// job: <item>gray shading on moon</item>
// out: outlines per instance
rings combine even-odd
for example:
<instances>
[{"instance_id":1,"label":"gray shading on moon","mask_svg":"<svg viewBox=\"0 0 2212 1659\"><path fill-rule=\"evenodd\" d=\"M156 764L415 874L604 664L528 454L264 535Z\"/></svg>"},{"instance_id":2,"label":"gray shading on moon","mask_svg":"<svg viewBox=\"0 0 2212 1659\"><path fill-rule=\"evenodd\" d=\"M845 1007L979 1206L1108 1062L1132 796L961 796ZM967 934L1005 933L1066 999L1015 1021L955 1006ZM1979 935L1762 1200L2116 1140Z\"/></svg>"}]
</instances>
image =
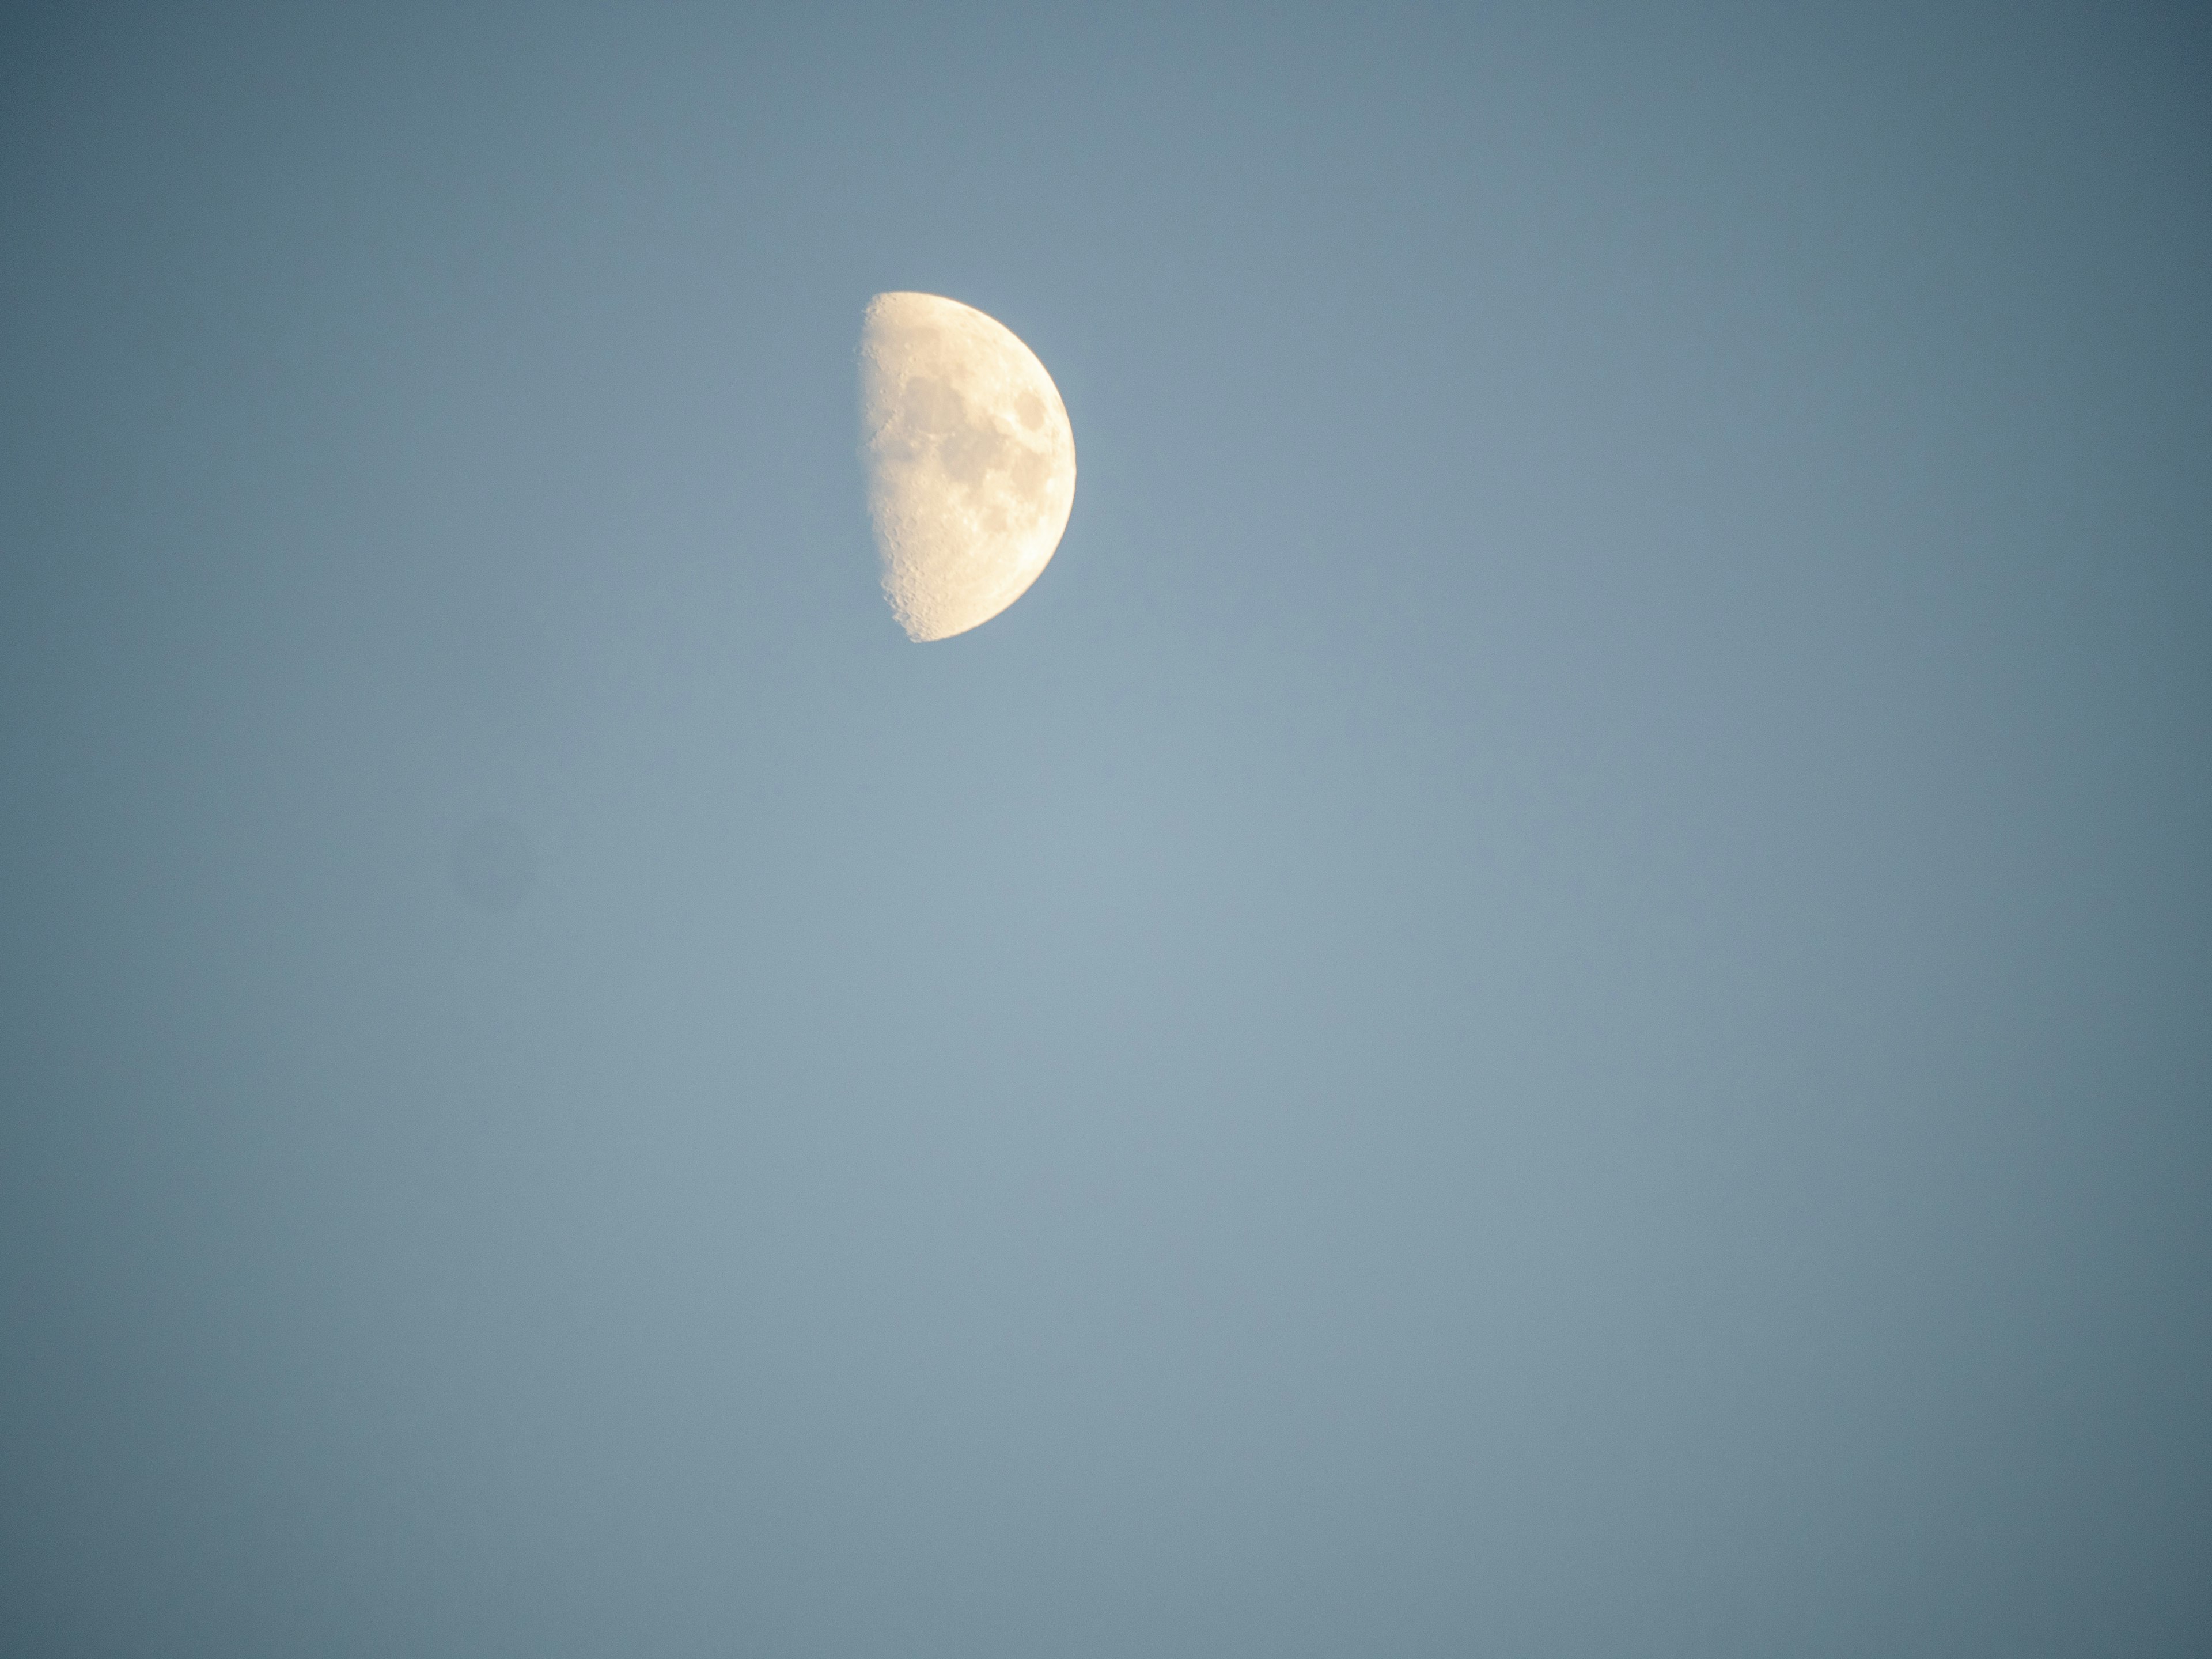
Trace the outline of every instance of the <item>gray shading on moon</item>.
<instances>
[{"instance_id":1,"label":"gray shading on moon","mask_svg":"<svg viewBox=\"0 0 2212 1659\"><path fill-rule=\"evenodd\" d=\"M859 354L862 459L884 592L901 627L916 641L939 641L971 629L1006 610L1031 586L1057 549L1072 509L1075 477L1074 447L1066 410L1044 366L1014 334L983 313L949 299L912 292L878 295L866 309Z\"/></svg>"}]
</instances>

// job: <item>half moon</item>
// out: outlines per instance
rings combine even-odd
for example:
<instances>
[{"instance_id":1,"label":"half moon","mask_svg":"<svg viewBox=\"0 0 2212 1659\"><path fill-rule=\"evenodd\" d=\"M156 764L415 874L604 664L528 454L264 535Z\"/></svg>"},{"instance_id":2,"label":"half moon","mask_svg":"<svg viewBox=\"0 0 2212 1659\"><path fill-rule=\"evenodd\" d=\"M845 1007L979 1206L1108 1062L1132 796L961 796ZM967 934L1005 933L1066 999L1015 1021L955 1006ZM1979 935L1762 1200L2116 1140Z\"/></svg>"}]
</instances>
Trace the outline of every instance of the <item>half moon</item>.
<instances>
[{"instance_id":1,"label":"half moon","mask_svg":"<svg viewBox=\"0 0 2212 1659\"><path fill-rule=\"evenodd\" d=\"M915 641L941 640L971 629L1006 610L1034 582L1057 549L1072 508L1075 477L1074 442L1064 404L1040 361L1012 331L983 313L949 299L915 292L878 295L866 307L859 351L861 457L884 592L898 622Z\"/></svg>"}]
</instances>

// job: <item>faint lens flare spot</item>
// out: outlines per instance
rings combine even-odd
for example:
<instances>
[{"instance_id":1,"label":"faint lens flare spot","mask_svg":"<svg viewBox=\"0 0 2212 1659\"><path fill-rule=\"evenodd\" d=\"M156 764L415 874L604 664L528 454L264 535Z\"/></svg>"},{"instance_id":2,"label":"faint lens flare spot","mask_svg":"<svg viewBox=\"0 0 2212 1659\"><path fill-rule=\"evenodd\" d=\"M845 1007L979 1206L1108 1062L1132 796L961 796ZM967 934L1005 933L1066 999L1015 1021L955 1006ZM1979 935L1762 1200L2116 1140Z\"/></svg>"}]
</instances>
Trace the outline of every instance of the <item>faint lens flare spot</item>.
<instances>
[{"instance_id":1,"label":"faint lens flare spot","mask_svg":"<svg viewBox=\"0 0 2212 1659\"><path fill-rule=\"evenodd\" d=\"M535 884L537 868L535 851L528 835L509 818L491 814L477 820L461 831L453 847L450 870L455 889L470 902L483 909L498 912L512 911L526 899Z\"/></svg>"}]
</instances>

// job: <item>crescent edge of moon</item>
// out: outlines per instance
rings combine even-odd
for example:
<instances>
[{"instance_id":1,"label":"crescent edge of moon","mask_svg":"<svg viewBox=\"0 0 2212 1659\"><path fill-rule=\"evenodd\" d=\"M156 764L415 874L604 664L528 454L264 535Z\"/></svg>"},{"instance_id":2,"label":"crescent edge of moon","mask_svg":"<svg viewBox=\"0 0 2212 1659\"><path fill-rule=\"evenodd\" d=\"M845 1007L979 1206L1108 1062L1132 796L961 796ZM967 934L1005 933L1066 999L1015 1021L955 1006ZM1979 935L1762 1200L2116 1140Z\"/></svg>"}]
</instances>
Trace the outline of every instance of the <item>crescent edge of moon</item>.
<instances>
[{"instance_id":1,"label":"crescent edge of moon","mask_svg":"<svg viewBox=\"0 0 2212 1659\"><path fill-rule=\"evenodd\" d=\"M876 295L866 307L858 354L861 460L884 593L897 621L914 641L938 641L970 630L1006 609L1032 585L1056 550L1072 511L1075 479L1074 443L1065 405L1043 364L1015 334L983 312L941 296L898 291Z\"/></svg>"}]
</instances>

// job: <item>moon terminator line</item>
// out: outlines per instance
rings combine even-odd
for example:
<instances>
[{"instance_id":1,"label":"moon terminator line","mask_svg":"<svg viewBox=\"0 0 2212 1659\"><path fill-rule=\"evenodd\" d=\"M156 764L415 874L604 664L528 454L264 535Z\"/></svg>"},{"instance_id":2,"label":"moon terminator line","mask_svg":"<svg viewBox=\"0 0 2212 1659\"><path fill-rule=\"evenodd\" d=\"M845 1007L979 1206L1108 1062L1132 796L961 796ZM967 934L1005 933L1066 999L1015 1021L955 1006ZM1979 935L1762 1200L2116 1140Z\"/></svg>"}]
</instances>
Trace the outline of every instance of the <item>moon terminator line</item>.
<instances>
[{"instance_id":1,"label":"moon terminator line","mask_svg":"<svg viewBox=\"0 0 2212 1659\"><path fill-rule=\"evenodd\" d=\"M902 292L878 295L866 307L859 350L860 449L884 592L900 625L916 642L940 640L972 629L1006 609L1030 586L1055 552L1072 510L1075 477L1074 441L1064 404L1042 362L1012 331L977 309L940 296Z\"/></svg>"}]
</instances>

